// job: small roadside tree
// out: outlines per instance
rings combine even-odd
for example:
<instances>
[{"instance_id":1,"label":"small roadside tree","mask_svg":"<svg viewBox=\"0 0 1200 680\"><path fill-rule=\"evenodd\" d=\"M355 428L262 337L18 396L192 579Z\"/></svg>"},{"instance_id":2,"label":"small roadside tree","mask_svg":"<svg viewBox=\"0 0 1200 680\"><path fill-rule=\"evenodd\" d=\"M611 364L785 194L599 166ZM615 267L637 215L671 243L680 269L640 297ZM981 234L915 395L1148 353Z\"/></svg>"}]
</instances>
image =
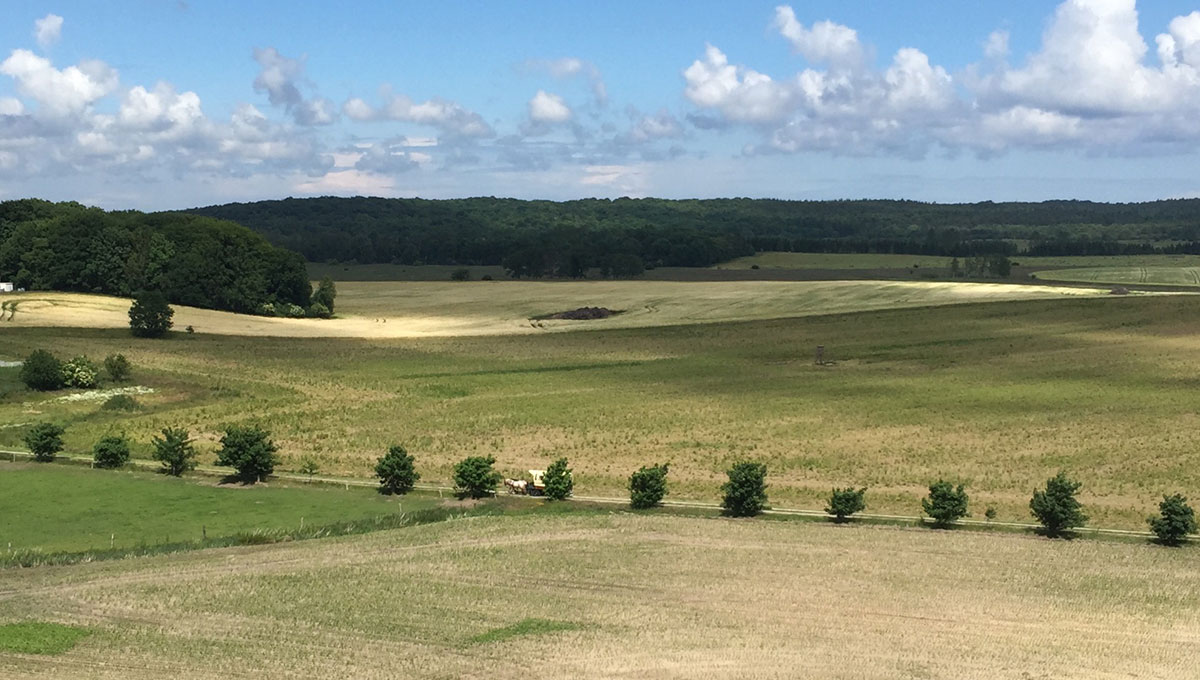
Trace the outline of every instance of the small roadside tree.
<instances>
[{"instance_id":1,"label":"small roadside tree","mask_svg":"<svg viewBox=\"0 0 1200 680\"><path fill-rule=\"evenodd\" d=\"M473 456L464 459L455 465L453 473L454 482L460 497L481 498L492 495L497 484L502 480L502 476L493 469L495 459L490 456Z\"/></svg>"},{"instance_id":2,"label":"small roadside tree","mask_svg":"<svg viewBox=\"0 0 1200 680\"><path fill-rule=\"evenodd\" d=\"M34 425L24 436L23 440L33 454L34 460L41 462L50 462L54 460L56 454L62 451L64 447L62 437L65 431L63 427L52 423L43 422Z\"/></svg>"},{"instance_id":3,"label":"small roadside tree","mask_svg":"<svg viewBox=\"0 0 1200 680\"><path fill-rule=\"evenodd\" d=\"M411 490L421 477L414 467L414 459L403 446L393 445L388 449L387 453L378 460L375 471L380 481L379 492L383 494L404 494Z\"/></svg>"},{"instance_id":4,"label":"small roadside tree","mask_svg":"<svg viewBox=\"0 0 1200 680\"><path fill-rule=\"evenodd\" d=\"M721 489L724 495L722 503L724 514L735 517L750 517L758 515L765 509L767 503L766 482L767 468L765 464L752 462L739 462L728 470L728 481L722 485Z\"/></svg>"},{"instance_id":5,"label":"small roadside tree","mask_svg":"<svg viewBox=\"0 0 1200 680\"><path fill-rule=\"evenodd\" d=\"M568 467L568 461L565 457L558 459L551 463L544 473L543 480L545 487L545 495L550 500L564 500L571 495L573 488L573 481L572 470Z\"/></svg>"},{"instance_id":6,"label":"small roadside tree","mask_svg":"<svg viewBox=\"0 0 1200 680\"><path fill-rule=\"evenodd\" d=\"M934 527L943 528L968 515L968 496L962 483L956 488L946 481L940 480L929 486L929 496L921 501L922 507L925 513L934 520Z\"/></svg>"},{"instance_id":7,"label":"small roadside tree","mask_svg":"<svg viewBox=\"0 0 1200 680\"><path fill-rule=\"evenodd\" d=\"M111 380L115 382L122 382L129 378L131 371L131 364L123 354L110 354L105 358L103 363L106 372Z\"/></svg>"},{"instance_id":8,"label":"small roadside tree","mask_svg":"<svg viewBox=\"0 0 1200 680\"><path fill-rule=\"evenodd\" d=\"M661 464L653 466L643 466L632 474L629 482L631 507L635 509L646 509L655 507L659 505L667 492L667 486L666 479L668 471L668 464Z\"/></svg>"},{"instance_id":9,"label":"small roadside tree","mask_svg":"<svg viewBox=\"0 0 1200 680\"><path fill-rule=\"evenodd\" d=\"M278 460L275 454L279 449L270 439L269 433L257 426L231 426L226 428L224 436L220 440L222 447L218 454L217 465L234 467L237 472L236 477L245 483L252 484L259 481L265 481L273 472Z\"/></svg>"},{"instance_id":10,"label":"small roadside tree","mask_svg":"<svg viewBox=\"0 0 1200 680\"><path fill-rule=\"evenodd\" d=\"M136 296L134 301L129 310L130 326L132 334L136 337L155 338L161 337L167 333L173 325L172 319L174 312L163 293L158 291L140 291Z\"/></svg>"},{"instance_id":11,"label":"small roadside tree","mask_svg":"<svg viewBox=\"0 0 1200 680\"><path fill-rule=\"evenodd\" d=\"M95 467L109 469L119 468L127 464L130 459L130 451L128 442L124 436L109 435L102 438L93 446L93 458Z\"/></svg>"},{"instance_id":12,"label":"small roadside tree","mask_svg":"<svg viewBox=\"0 0 1200 680\"><path fill-rule=\"evenodd\" d=\"M180 428L163 428L161 437L153 437L154 450L152 456L162 464L163 472L177 477L195 468L195 454L188 430Z\"/></svg>"},{"instance_id":13,"label":"small roadside tree","mask_svg":"<svg viewBox=\"0 0 1200 680\"><path fill-rule=\"evenodd\" d=\"M1197 524L1193 508L1189 506L1185 497L1180 494L1175 494L1171 496L1164 496L1159 505L1160 516L1147 519L1150 527L1157 537L1160 543L1170 546L1176 546L1187 542L1189 534L1197 533Z\"/></svg>"},{"instance_id":14,"label":"small roadside tree","mask_svg":"<svg viewBox=\"0 0 1200 680\"><path fill-rule=\"evenodd\" d=\"M1047 535L1051 537L1060 537L1073 528L1084 525L1088 519L1076 497L1083 484L1072 480L1061 470L1056 476L1048 480L1044 490L1036 490L1031 498L1030 505L1031 512L1043 526Z\"/></svg>"},{"instance_id":15,"label":"small roadside tree","mask_svg":"<svg viewBox=\"0 0 1200 680\"><path fill-rule=\"evenodd\" d=\"M845 522L852 515L865 509L865 487L858 489L848 487L843 489L833 488L825 513L833 516L836 522Z\"/></svg>"},{"instance_id":16,"label":"small roadside tree","mask_svg":"<svg viewBox=\"0 0 1200 680\"><path fill-rule=\"evenodd\" d=\"M39 349L32 352L23 362L20 373L20 379L30 389L41 391L50 391L60 389L64 383L62 363L47 351Z\"/></svg>"},{"instance_id":17,"label":"small roadside tree","mask_svg":"<svg viewBox=\"0 0 1200 680\"><path fill-rule=\"evenodd\" d=\"M319 283L316 290L311 297L311 304L319 304L323 306L332 314L335 310L336 287L333 281L329 276L325 276Z\"/></svg>"}]
</instances>

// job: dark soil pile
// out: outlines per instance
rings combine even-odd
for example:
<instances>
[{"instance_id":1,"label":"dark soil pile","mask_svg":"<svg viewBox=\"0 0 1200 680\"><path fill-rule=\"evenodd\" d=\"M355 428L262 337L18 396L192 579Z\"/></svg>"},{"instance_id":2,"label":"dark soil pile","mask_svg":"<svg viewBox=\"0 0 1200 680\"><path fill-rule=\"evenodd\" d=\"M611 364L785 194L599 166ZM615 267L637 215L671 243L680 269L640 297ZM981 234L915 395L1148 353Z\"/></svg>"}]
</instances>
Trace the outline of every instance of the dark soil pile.
<instances>
[{"instance_id":1,"label":"dark soil pile","mask_svg":"<svg viewBox=\"0 0 1200 680\"><path fill-rule=\"evenodd\" d=\"M621 312L617 310L612 310L602 307L583 307L576 309L557 313L544 317L550 319L575 320L590 320L607 318Z\"/></svg>"}]
</instances>

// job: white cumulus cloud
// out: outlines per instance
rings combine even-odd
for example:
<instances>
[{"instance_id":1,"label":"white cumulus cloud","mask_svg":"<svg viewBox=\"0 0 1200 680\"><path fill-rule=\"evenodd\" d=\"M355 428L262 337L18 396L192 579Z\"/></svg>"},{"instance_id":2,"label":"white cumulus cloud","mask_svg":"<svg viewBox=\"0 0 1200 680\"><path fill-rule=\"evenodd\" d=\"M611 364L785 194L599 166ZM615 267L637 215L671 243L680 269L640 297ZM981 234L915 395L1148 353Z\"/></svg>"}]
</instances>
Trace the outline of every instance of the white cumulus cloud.
<instances>
[{"instance_id":1,"label":"white cumulus cloud","mask_svg":"<svg viewBox=\"0 0 1200 680\"><path fill-rule=\"evenodd\" d=\"M253 86L256 91L267 93L269 102L286 110L297 124L306 126L331 124L335 120L336 112L333 102L325 98L317 96L306 98L301 92L296 82L303 82L305 65L303 59L294 59L283 56L273 47L253 49L253 57L260 66L260 71L254 81Z\"/></svg>"},{"instance_id":2,"label":"white cumulus cloud","mask_svg":"<svg viewBox=\"0 0 1200 680\"><path fill-rule=\"evenodd\" d=\"M352 98L343 103L342 110L347 117L360 122L389 120L409 122L432 126L450 138L459 139L492 137L495 131L480 115L467 109L455 102L440 98L435 98L419 103L404 95L394 93L386 86L381 89L382 106L375 108L361 98Z\"/></svg>"},{"instance_id":3,"label":"white cumulus cloud","mask_svg":"<svg viewBox=\"0 0 1200 680\"><path fill-rule=\"evenodd\" d=\"M556 124L568 121L571 117L572 113L562 97L552 93L548 93L543 90L539 90L528 103L529 118L536 123Z\"/></svg>"},{"instance_id":4,"label":"white cumulus cloud","mask_svg":"<svg viewBox=\"0 0 1200 680\"><path fill-rule=\"evenodd\" d=\"M24 49L16 49L0 65L0 73L12 77L16 82L18 92L35 100L44 112L57 116L77 115L83 113L96 101L114 91L118 84L118 73L106 64L95 60L87 60L61 70L55 68L49 60Z\"/></svg>"},{"instance_id":5,"label":"white cumulus cloud","mask_svg":"<svg viewBox=\"0 0 1200 680\"><path fill-rule=\"evenodd\" d=\"M44 17L35 21L34 36L39 46L46 48L58 42L61 36L61 31L64 21L63 17L50 13Z\"/></svg>"}]
</instances>

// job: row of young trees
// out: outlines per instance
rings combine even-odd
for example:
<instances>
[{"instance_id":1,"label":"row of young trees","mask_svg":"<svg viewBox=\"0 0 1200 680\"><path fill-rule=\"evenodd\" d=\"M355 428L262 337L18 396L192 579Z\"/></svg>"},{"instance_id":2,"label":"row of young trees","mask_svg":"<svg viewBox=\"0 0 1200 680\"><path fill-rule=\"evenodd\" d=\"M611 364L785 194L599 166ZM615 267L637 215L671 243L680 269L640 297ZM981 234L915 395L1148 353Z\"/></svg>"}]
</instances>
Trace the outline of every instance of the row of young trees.
<instances>
[{"instance_id":1,"label":"row of young trees","mask_svg":"<svg viewBox=\"0 0 1200 680\"><path fill-rule=\"evenodd\" d=\"M19 375L20 380L31 390L42 391L51 391L67 388L77 388L88 389L97 387L100 383L100 368L86 356L80 355L66 361L61 361L48 351L39 349L34 351L23 361ZM122 382L129 379L133 367L123 354L110 354L103 360L103 369L112 382Z\"/></svg>"},{"instance_id":2,"label":"row of young trees","mask_svg":"<svg viewBox=\"0 0 1200 680\"><path fill-rule=\"evenodd\" d=\"M216 464L233 468L235 479L248 484L266 480L275 470L278 449L268 432L257 426L229 426L221 439ZM1088 518L1077 496L1083 484L1060 472L1031 496L1029 508L1049 537L1062 537L1085 525ZM759 462L738 462L727 471L728 480L721 486L723 512L730 517L754 517L768 508L767 466ZM1161 544L1180 545L1198 530L1194 511L1181 493L1163 497L1158 514L1147 521ZM938 480L929 486L929 494L921 500L922 509L936 528L946 528L969 515L969 498L964 485ZM503 476L495 470L493 456L470 456L457 463L452 471L455 487L460 497L476 499L493 495ZM404 494L412 490L420 478L413 456L401 445L393 445L374 466L381 494ZM196 467L196 453L186 429L166 428L152 440L154 459L160 461L164 473L179 476ZM668 464L641 467L629 479L630 505L636 510L659 506L667 493ZM50 462L63 448L63 426L40 422L27 431L24 440L37 461ZM866 488L833 488L824 511L839 523L866 509ZM130 443L124 435L107 435L92 447L95 467L117 469L130 461ZM558 458L548 466L543 477L547 499L566 500L574 491L573 473L566 458ZM309 460L304 471L314 475L317 466ZM991 520L995 512L989 507L985 515Z\"/></svg>"}]
</instances>

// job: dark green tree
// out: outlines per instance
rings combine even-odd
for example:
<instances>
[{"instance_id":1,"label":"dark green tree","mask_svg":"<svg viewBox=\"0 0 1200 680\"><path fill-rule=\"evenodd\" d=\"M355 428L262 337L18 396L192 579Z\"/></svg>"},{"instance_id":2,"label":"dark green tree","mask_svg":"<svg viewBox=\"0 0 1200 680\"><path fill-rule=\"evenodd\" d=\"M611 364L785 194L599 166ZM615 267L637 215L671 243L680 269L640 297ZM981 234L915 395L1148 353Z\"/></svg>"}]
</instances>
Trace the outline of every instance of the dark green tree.
<instances>
[{"instance_id":1,"label":"dark green tree","mask_svg":"<svg viewBox=\"0 0 1200 680\"><path fill-rule=\"evenodd\" d=\"M32 352L24 361L20 372L20 378L25 385L33 390L48 391L60 389L64 383L64 379L61 362L47 351L38 349Z\"/></svg>"},{"instance_id":2,"label":"dark green tree","mask_svg":"<svg viewBox=\"0 0 1200 680\"><path fill-rule=\"evenodd\" d=\"M725 514L734 517L749 517L759 515L766 507L767 502L766 483L767 467L764 463L748 462L739 462L728 470L728 481L722 485L723 498L722 505Z\"/></svg>"},{"instance_id":3,"label":"dark green tree","mask_svg":"<svg viewBox=\"0 0 1200 680\"><path fill-rule=\"evenodd\" d=\"M161 437L153 437L154 450L151 457L161 462L163 472L177 477L195 468L195 452L187 430L180 428L163 428Z\"/></svg>"},{"instance_id":4,"label":"dark green tree","mask_svg":"<svg viewBox=\"0 0 1200 680\"><path fill-rule=\"evenodd\" d=\"M312 295L312 303L323 305L332 314L335 310L336 287L333 281L329 276L325 276L319 283L316 290Z\"/></svg>"},{"instance_id":5,"label":"dark green tree","mask_svg":"<svg viewBox=\"0 0 1200 680\"><path fill-rule=\"evenodd\" d=\"M1170 546L1180 545L1187 541L1189 534L1197 533L1197 524L1193 508L1188 505L1186 498L1180 494L1176 494L1169 496L1164 496L1159 505L1160 516L1148 518L1150 527L1157 537L1160 543Z\"/></svg>"},{"instance_id":6,"label":"dark green tree","mask_svg":"<svg viewBox=\"0 0 1200 680\"><path fill-rule=\"evenodd\" d=\"M174 311L168 304L166 296L158 291L143 291L138 293L129 311L130 327L133 335L137 337L154 338L161 337L167 333L173 325L172 319Z\"/></svg>"},{"instance_id":7,"label":"dark green tree","mask_svg":"<svg viewBox=\"0 0 1200 680\"><path fill-rule=\"evenodd\" d=\"M646 509L655 507L659 505L667 492L667 484L668 464L660 464L653 466L643 466L632 474L629 482L631 507L635 509Z\"/></svg>"},{"instance_id":8,"label":"dark green tree","mask_svg":"<svg viewBox=\"0 0 1200 680\"><path fill-rule=\"evenodd\" d=\"M1047 535L1051 537L1063 536L1073 528L1084 525L1088 519L1076 497L1083 484L1072 480L1061 470L1056 476L1048 480L1044 490L1036 490L1031 498L1030 505L1031 512L1043 526Z\"/></svg>"},{"instance_id":9,"label":"dark green tree","mask_svg":"<svg viewBox=\"0 0 1200 680\"><path fill-rule=\"evenodd\" d=\"M403 446L393 445L388 450L386 454L378 459L375 472L380 481L379 492L383 494L404 494L411 490L420 478L420 474L414 469L414 459Z\"/></svg>"},{"instance_id":10,"label":"dark green tree","mask_svg":"<svg viewBox=\"0 0 1200 680\"><path fill-rule=\"evenodd\" d=\"M844 522L852 515L866 509L865 496L866 488L855 489L851 487L845 488L833 488L825 512L833 517L838 522Z\"/></svg>"},{"instance_id":11,"label":"dark green tree","mask_svg":"<svg viewBox=\"0 0 1200 680\"><path fill-rule=\"evenodd\" d=\"M119 468L127 464L130 459L130 451L128 442L124 436L109 435L102 438L93 446L93 458L95 467L110 469Z\"/></svg>"},{"instance_id":12,"label":"dark green tree","mask_svg":"<svg viewBox=\"0 0 1200 680\"><path fill-rule=\"evenodd\" d=\"M968 495L961 484L956 488L950 483L942 479L929 486L929 495L920 502L925 513L934 520L934 527L943 528L968 515Z\"/></svg>"},{"instance_id":13,"label":"dark green tree","mask_svg":"<svg viewBox=\"0 0 1200 680\"><path fill-rule=\"evenodd\" d=\"M453 472L453 478L459 497L481 498L492 495L497 484L502 480L502 476L493 469L495 459L490 456L472 456L464 459L455 465Z\"/></svg>"},{"instance_id":14,"label":"dark green tree","mask_svg":"<svg viewBox=\"0 0 1200 680\"><path fill-rule=\"evenodd\" d=\"M544 473L543 479L546 497L550 500L564 500L570 496L573 490L573 479L572 472L568 465L568 461L565 457L558 459L551 463Z\"/></svg>"},{"instance_id":15,"label":"dark green tree","mask_svg":"<svg viewBox=\"0 0 1200 680\"><path fill-rule=\"evenodd\" d=\"M62 451L64 447L62 437L65 431L61 426L46 422L42 422L34 425L24 436L23 440L33 454L34 459L39 462L52 462L56 454Z\"/></svg>"},{"instance_id":16,"label":"dark green tree","mask_svg":"<svg viewBox=\"0 0 1200 680\"><path fill-rule=\"evenodd\" d=\"M233 467L237 471L236 477L244 483L252 484L259 481L265 481L273 472L278 460L275 454L279 448L270 440L269 433L257 426L228 426L220 442L223 446L218 452L217 465Z\"/></svg>"},{"instance_id":17,"label":"dark green tree","mask_svg":"<svg viewBox=\"0 0 1200 680\"><path fill-rule=\"evenodd\" d=\"M115 382L122 382L129 378L131 371L131 364L123 354L110 354L104 360L104 368L110 379Z\"/></svg>"}]
</instances>

